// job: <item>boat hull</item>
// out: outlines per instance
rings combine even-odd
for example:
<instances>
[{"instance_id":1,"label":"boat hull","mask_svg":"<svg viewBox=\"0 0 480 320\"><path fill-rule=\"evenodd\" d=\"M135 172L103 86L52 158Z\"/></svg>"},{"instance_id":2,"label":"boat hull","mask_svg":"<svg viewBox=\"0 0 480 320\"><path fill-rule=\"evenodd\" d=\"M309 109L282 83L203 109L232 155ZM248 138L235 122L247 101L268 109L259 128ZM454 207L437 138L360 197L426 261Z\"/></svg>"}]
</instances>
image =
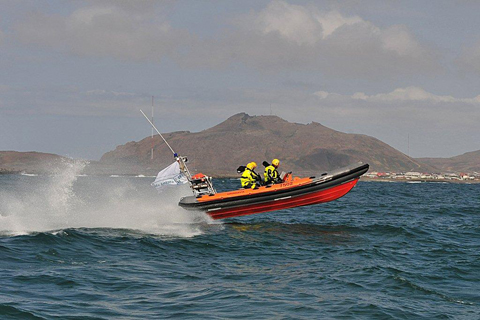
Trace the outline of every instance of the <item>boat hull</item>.
<instances>
[{"instance_id":1,"label":"boat hull","mask_svg":"<svg viewBox=\"0 0 480 320\"><path fill-rule=\"evenodd\" d=\"M358 181L360 176L369 170L368 164L357 163L343 168L338 169L330 173L323 173L317 178L313 177L305 178L295 178L280 184L268 186L264 186L254 190L250 189L242 189L213 194L204 195L197 197L192 196L182 198L179 203L180 206L188 210L204 211L214 219L221 219L278 210L327 202L335 200L347 194L355 185Z\"/></svg>"},{"instance_id":2,"label":"boat hull","mask_svg":"<svg viewBox=\"0 0 480 320\"><path fill-rule=\"evenodd\" d=\"M322 203L323 203L335 200L345 195L355 186L358 181L358 177L357 179L339 185L331 188L303 195L281 199L255 204L238 207L207 211L208 214L214 219L222 219L240 216L279 210Z\"/></svg>"}]
</instances>

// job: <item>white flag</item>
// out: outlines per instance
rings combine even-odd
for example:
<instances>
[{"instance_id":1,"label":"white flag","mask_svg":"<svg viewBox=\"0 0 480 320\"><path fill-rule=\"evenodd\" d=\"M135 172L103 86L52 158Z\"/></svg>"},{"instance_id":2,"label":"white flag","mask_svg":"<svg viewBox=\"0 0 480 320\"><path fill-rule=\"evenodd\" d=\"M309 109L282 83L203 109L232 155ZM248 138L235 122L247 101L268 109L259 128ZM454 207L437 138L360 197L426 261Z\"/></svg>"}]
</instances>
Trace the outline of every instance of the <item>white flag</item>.
<instances>
[{"instance_id":1,"label":"white flag","mask_svg":"<svg viewBox=\"0 0 480 320\"><path fill-rule=\"evenodd\" d=\"M159 172L155 180L152 184L158 191L162 191L160 189L165 186L172 185L179 185L187 183L188 181L187 177L180 171L180 167L178 162L175 162L166 168Z\"/></svg>"}]
</instances>

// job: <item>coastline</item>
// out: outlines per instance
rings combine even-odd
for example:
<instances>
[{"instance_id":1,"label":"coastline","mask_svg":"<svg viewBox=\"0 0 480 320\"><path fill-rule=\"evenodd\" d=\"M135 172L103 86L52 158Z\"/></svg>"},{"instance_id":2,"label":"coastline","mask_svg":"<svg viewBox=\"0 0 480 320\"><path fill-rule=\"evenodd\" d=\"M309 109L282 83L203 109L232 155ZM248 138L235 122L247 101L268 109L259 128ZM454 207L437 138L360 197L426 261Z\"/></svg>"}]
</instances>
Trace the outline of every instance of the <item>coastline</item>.
<instances>
[{"instance_id":1,"label":"coastline","mask_svg":"<svg viewBox=\"0 0 480 320\"><path fill-rule=\"evenodd\" d=\"M366 177L362 176L360 180L362 181L369 182L377 182L392 183L390 182L399 183L427 183L425 182L432 183L441 183L464 184L476 184L480 183L480 180L477 179L473 180L466 180L444 179L420 179L422 178L416 179L403 179L381 178L374 178Z\"/></svg>"},{"instance_id":2,"label":"coastline","mask_svg":"<svg viewBox=\"0 0 480 320\"><path fill-rule=\"evenodd\" d=\"M392 183L439 183L462 184L480 184L480 179L470 180L442 179L403 179L381 178L374 178L362 176L359 181L369 182ZM129 173L128 174L122 173L116 173L86 174L89 176L107 177L111 176L132 178L134 177L153 178L156 176L149 175L142 173L133 174ZM0 170L0 175L28 175L32 174L37 175L50 175L50 173L42 172L32 172L13 170ZM212 175L211 177L215 179L238 179L241 175Z\"/></svg>"}]
</instances>

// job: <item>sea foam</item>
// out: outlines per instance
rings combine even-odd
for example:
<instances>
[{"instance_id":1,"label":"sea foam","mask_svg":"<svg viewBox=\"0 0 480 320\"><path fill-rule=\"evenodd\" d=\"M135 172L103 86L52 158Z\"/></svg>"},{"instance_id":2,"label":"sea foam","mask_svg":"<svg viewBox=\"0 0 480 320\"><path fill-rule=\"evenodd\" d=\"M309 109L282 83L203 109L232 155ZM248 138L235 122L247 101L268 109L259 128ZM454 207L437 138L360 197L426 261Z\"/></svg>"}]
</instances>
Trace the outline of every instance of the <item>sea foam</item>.
<instances>
[{"instance_id":1,"label":"sea foam","mask_svg":"<svg viewBox=\"0 0 480 320\"><path fill-rule=\"evenodd\" d=\"M191 194L188 186L171 187L159 194L150 186L147 179L112 178L106 177L85 177L79 180L82 171L88 163L80 161L72 161L59 169L55 169L50 176L26 177L14 184L14 190L6 190L0 191L0 232L4 234L12 234L16 235L37 232L55 231L70 228L105 228L138 230L144 233L177 237L190 237L201 234L205 226L214 223L207 215L201 212L190 212L178 207L177 203L181 196L185 196Z\"/></svg>"}]
</instances>

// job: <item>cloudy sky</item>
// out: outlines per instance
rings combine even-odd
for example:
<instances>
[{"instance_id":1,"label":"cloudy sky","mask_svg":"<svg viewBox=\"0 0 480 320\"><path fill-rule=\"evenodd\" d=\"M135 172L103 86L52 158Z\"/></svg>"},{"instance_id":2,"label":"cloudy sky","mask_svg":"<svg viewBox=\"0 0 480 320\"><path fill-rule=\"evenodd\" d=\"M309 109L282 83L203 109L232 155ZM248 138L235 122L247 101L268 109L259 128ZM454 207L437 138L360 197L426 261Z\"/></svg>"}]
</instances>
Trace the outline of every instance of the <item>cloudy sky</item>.
<instances>
[{"instance_id":1,"label":"cloudy sky","mask_svg":"<svg viewBox=\"0 0 480 320\"><path fill-rule=\"evenodd\" d=\"M0 150L40 151L90 159L96 159L119 144L141 139L150 134L150 128L139 112L140 107L150 113L153 95L155 99L155 122L163 132L182 130L199 131L210 127L239 112L255 115L275 114L291 122L306 123L315 121L336 130L373 136L414 157L448 157L480 149L480 0L432 1L347 0L331 1L262 0L222 1L181 0L161 1L52 1L0 0Z\"/></svg>"}]
</instances>

